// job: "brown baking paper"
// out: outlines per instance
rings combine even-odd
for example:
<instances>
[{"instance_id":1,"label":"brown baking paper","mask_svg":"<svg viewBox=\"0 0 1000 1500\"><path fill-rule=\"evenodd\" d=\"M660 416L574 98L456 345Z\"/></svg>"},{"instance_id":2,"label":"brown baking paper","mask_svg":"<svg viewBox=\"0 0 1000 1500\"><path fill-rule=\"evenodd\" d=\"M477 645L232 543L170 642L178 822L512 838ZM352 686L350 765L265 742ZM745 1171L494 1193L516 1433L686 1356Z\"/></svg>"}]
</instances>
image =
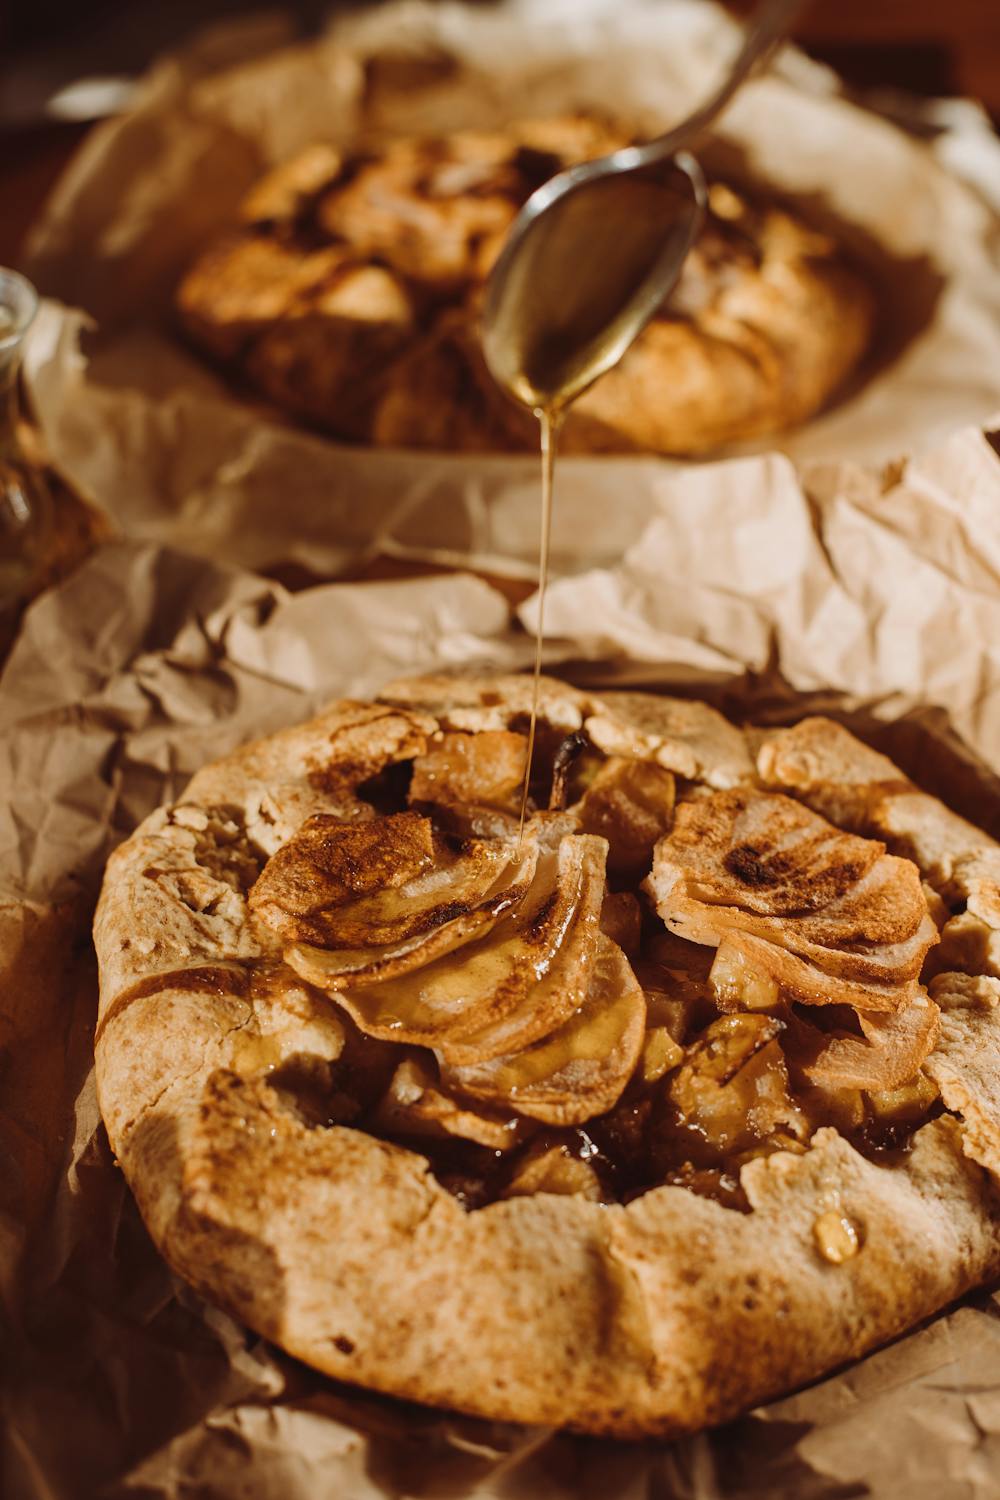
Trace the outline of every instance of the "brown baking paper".
<instances>
[{"instance_id":1,"label":"brown baking paper","mask_svg":"<svg viewBox=\"0 0 1000 1500\"><path fill-rule=\"evenodd\" d=\"M433 666L524 666L532 649L497 592L466 574L389 584L327 585L294 596L258 577L141 543L111 543L31 608L0 685L0 1045L0 1270L5 1350L3 1492L7 1500L405 1500L849 1500L993 1500L1000 1463L1000 1301L988 1290L839 1374L711 1433L672 1443L623 1444L455 1417L337 1386L288 1358L177 1283L151 1247L100 1126L91 1070L96 993L88 926L105 853L163 799L176 796L195 767L248 737L296 720L338 693L369 693L388 677ZM973 428L891 477L848 464L810 471L807 483L781 458L752 458L681 475L640 543L618 567L559 582L552 592L547 657L573 680L619 685L637 681L710 697L735 714L775 723L817 708L840 713L931 789L1000 836L1000 553L1000 460Z\"/></svg>"},{"instance_id":2,"label":"brown baking paper","mask_svg":"<svg viewBox=\"0 0 1000 1500\"><path fill-rule=\"evenodd\" d=\"M218 32L153 70L128 114L95 130L55 193L30 243L29 269L50 298L27 353L28 380L52 459L67 478L106 509L126 533L262 569L293 561L329 577L378 551L530 574L536 549L536 461L519 457L470 457L356 449L293 427L266 407L234 394L174 336L170 296L183 270L211 235L231 223L240 196L262 169L321 136L346 143L362 134L502 124L513 116L596 107L650 133L673 123L714 87L738 41L737 25L715 6L686 0L513 0L497 8L405 2L342 20L320 41L276 48L273 26ZM965 134L919 139L842 96L832 75L789 50L776 71L745 86L703 153L706 166L770 189L839 236L866 263L877 286L882 327L866 369L838 404L778 444L798 461L841 457L881 461L925 447L960 425L1000 409L1000 218L958 174ZM556 572L610 563L635 541L678 465L662 458L566 459L562 470L578 510L557 518L552 550ZM981 129L967 152L974 176L1000 175L1000 147Z\"/></svg>"}]
</instances>

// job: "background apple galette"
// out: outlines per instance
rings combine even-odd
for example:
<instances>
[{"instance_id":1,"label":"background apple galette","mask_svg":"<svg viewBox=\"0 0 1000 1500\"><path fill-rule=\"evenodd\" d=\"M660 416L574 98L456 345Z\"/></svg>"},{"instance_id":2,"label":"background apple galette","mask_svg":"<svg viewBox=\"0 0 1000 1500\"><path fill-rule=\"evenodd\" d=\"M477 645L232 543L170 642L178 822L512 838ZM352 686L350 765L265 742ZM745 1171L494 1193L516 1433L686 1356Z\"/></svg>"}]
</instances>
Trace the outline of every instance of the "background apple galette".
<instances>
[{"instance_id":1,"label":"background apple galette","mask_svg":"<svg viewBox=\"0 0 1000 1500\"><path fill-rule=\"evenodd\" d=\"M156 1241L171 1264L209 1296L322 1371L375 1388L484 1415L624 1435L679 1432L720 1420L861 1354L1000 1270L1000 1221L994 1187L1000 1137L1000 848L837 724L817 717L775 732L743 731L702 703L631 693L590 694L544 680L528 817L517 836L531 680L426 678L393 684L376 703L339 702L316 720L248 747L198 773L181 802L154 813L111 859L96 922L102 981L97 1053L101 1104L111 1140Z\"/></svg>"},{"instance_id":2,"label":"background apple galette","mask_svg":"<svg viewBox=\"0 0 1000 1500\"><path fill-rule=\"evenodd\" d=\"M544 181L565 167L627 145L627 135L592 119L570 117L512 125L506 133L460 132L438 138L404 138L343 152L318 143L273 171L246 197L242 223L202 253L177 289L177 307L184 329L199 348L287 412L349 442L450 450L537 450L537 424L497 389L479 352L478 315L486 278L520 206ZM864 278L833 240L781 208L717 183L712 187L707 221L674 294L618 366L573 405L562 439L563 451L701 453L728 442L770 434L809 418L827 402L858 363L871 335L874 298Z\"/></svg>"}]
</instances>

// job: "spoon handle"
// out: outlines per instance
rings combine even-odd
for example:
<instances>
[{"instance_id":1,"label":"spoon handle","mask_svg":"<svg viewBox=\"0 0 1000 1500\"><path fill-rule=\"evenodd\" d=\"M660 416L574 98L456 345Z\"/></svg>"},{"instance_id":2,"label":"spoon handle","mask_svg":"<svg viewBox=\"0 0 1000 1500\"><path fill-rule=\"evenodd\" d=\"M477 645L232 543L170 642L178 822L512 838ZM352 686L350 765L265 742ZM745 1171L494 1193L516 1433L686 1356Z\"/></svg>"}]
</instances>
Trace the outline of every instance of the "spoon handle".
<instances>
[{"instance_id":1,"label":"spoon handle","mask_svg":"<svg viewBox=\"0 0 1000 1500\"><path fill-rule=\"evenodd\" d=\"M755 20L731 69L716 92L702 105L678 125L639 149L644 161L660 160L676 151L681 144L687 144L696 136L720 113L755 66L768 57L784 37L795 15L803 6L805 0L765 0L757 11Z\"/></svg>"}]
</instances>

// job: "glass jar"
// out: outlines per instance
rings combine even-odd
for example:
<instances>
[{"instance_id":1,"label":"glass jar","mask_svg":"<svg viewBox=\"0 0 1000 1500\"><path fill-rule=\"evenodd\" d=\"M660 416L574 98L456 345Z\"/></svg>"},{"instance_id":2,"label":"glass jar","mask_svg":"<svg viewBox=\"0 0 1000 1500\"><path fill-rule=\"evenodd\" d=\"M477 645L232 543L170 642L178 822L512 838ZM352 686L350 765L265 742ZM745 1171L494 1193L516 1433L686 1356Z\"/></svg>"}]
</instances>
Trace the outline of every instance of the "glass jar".
<instances>
[{"instance_id":1,"label":"glass jar","mask_svg":"<svg viewBox=\"0 0 1000 1500\"><path fill-rule=\"evenodd\" d=\"M44 474L24 450L19 397L19 375L26 335L38 308L38 296L30 282L16 272L0 267L0 639L9 633L21 607L41 585L51 522L51 504Z\"/></svg>"}]
</instances>

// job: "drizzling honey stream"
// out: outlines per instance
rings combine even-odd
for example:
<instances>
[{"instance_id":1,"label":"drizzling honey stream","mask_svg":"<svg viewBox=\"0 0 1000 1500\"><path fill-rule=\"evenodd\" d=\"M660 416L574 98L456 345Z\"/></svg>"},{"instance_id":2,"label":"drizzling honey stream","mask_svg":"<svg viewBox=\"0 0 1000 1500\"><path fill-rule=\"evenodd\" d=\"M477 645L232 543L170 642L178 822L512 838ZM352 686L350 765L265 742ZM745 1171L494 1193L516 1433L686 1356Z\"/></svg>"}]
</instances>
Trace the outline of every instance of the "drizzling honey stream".
<instances>
[{"instance_id":1,"label":"drizzling honey stream","mask_svg":"<svg viewBox=\"0 0 1000 1500\"><path fill-rule=\"evenodd\" d=\"M537 407L535 412L540 426L542 490L539 554L538 604L536 624L532 696L526 762L520 808L517 849L520 854L526 813L537 723L544 626L544 609L549 563L556 449L563 409L555 406Z\"/></svg>"},{"instance_id":2,"label":"drizzling honey stream","mask_svg":"<svg viewBox=\"0 0 1000 1500\"><path fill-rule=\"evenodd\" d=\"M679 158L670 166L650 174L612 172L588 181L586 188L560 197L557 212L534 218L530 232L518 235L516 227L493 272L483 323L483 349L490 370L505 392L533 412L540 424L542 459L542 503L535 661L528 749L518 834L519 848L524 827L537 723L545 593L548 576L556 448L562 421L572 403L621 358L672 288L701 220L705 185L695 162Z\"/></svg>"}]
</instances>

